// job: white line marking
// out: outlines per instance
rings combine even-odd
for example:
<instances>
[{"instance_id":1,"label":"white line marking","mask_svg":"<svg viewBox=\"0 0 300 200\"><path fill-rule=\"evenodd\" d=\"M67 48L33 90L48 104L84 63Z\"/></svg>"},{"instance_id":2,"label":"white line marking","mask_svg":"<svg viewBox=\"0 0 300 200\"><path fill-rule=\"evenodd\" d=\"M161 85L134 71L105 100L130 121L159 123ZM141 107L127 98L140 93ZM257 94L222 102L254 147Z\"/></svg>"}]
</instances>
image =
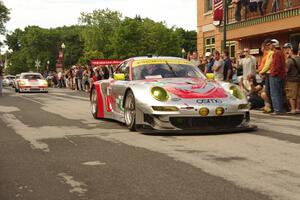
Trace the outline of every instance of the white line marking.
<instances>
[{"instance_id":1,"label":"white line marking","mask_svg":"<svg viewBox=\"0 0 300 200\"><path fill-rule=\"evenodd\" d=\"M0 112L8 113L13 112L20 111L20 109L16 107L8 106L0 106Z\"/></svg>"},{"instance_id":2,"label":"white line marking","mask_svg":"<svg viewBox=\"0 0 300 200\"><path fill-rule=\"evenodd\" d=\"M90 162L86 162L82 163L83 165L92 166L106 165L106 163L105 162L95 161L88 161Z\"/></svg>"},{"instance_id":3,"label":"white line marking","mask_svg":"<svg viewBox=\"0 0 300 200\"><path fill-rule=\"evenodd\" d=\"M64 136L65 139L69 141L69 142L75 146L79 146L77 144L66 136Z\"/></svg>"},{"instance_id":4,"label":"white line marking","mask_svg":"<svg viewBox=\"0 0 300 200\"><path fill-rule=\"evenodd\" d=\"M75 193L79 196L84 196L85 194L88 190L86 189L87 185L85 183L74 180L74 177L71 176L65 173L60 173L57 175L63 179L63 183L68 185L72 188L68 191L71 193Z\"/></svg>"}]
</instances>

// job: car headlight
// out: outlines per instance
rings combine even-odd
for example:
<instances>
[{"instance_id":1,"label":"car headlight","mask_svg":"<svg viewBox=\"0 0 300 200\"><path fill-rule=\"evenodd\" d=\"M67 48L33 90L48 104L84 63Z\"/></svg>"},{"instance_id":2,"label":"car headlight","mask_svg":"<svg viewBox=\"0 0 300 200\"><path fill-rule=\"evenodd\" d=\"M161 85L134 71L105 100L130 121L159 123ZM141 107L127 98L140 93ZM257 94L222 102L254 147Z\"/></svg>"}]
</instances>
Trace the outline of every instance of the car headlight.
<instances>
[{"instance_id":1,"label":"car headlight","mask_svg":"<svg viewBox=\"0 0 300 200\"><path fill-rule=\"evenodd\" d=\"M165 101L169 100L169 95L166 90L161 87L155 86L157 87L153 87L151 90L151 94L153 98L159 101Z\"/></svg>"},{"instance_id":2,"label":"car headlight","mask_svg":"<svg viewBox=\"0 0 300 200\"><path fill-rule=\"evenodd\" d=\"M237 86L233 85L231 86L230 86L229 90L230 94L239 99L245 99L245 95L244 94Z\"/></svg>"},{"instance_id":3,"label":"car headlight","mask_svg":"<svg viewBox=\"0 0 300 200\"><path fill-rule=\"evenodd\" d=\"M209 109L205 107L201 107L203 108L200 108L199 112L200 116L205 117L209 114Z\"/></svg>"},{"instance_id":4,"label":"car headlight","mask_svg":"<svg viewBox=\"0 0 300 200\"><path fill-rule=\"evenodd\" d=\"M42 80L44 81L42 82L44 86L48 86L48 82L46 80Z\"/></svg>"},{"instance_id":5,"label":"car headlight","mask_svg":"<svg viewBox=\"0 0 300 200\"><path fill-rule=\"evenodd\" d=\"M22 86L26 84L24 80L20 80L19 83L19 85L23 85Z\"/></svg>"},{"instance_id":6,"label":"car headlight","mask_svg":"<svg viewBox=\"0 0 300 200\"><path fill-rule=\"evenodd\" d=\"M222 116L223 115L225 111L224 108L220 107L218 107L217 109L216 107L215 114L218 116Z\"/></svg>"}]
</instances>

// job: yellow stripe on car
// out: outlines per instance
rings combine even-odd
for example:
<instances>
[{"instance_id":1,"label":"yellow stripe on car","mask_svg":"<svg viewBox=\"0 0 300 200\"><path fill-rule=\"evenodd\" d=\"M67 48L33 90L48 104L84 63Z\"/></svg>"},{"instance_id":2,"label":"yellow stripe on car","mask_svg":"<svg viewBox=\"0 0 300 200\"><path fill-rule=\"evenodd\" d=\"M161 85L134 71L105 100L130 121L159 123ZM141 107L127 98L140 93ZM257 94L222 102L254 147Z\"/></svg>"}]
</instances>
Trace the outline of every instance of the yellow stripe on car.
<instances>
[{"instance_id":1,"label":"yellow stripe on car","mask_svg":"<svg viewBox=\"0 0 300 200\"><path fill-rule=\"evenodd\" d=\"M143 60L135 60L132 65L132 67L136 67L149 64L165 64L167 62L169 64L181 64L192 65L192 63L186 60L177 60L173 59L167 60L169 59L162 60L164 59L145 59Z\"/></svg>"}]
</instances>

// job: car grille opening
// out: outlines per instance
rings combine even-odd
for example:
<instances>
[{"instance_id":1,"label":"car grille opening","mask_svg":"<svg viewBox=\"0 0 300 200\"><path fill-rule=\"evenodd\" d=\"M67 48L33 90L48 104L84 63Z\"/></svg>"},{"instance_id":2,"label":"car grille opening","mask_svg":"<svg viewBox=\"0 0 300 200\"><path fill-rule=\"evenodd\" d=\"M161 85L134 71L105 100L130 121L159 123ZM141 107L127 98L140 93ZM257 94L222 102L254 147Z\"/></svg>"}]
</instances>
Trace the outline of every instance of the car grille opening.
<instances>
[{"instance_id":1,"label":"car grille opening","mask_svg":"<svg viewBox=\"0 0 300 200\"><path fill-rule=\"evenodd\" d=\"M245 115L231 115L229 116L224 116L204 117L170 117L170 121L172 125L178 128L187 130L204 129L226 129L233 128L238 126L243 122L244 116Z\"/></svg>"},{"instance_id":2,"label":"car grille opening","mask_svg":"<svg viewBox=\"0 0 300 200\"><path fill-rule=\"evenodd\" d=\"M144 114L144 122L145 122L153 126L155 125L155 124L154 120L152 116L147 114Z\"/></svg>"}]
</instances>

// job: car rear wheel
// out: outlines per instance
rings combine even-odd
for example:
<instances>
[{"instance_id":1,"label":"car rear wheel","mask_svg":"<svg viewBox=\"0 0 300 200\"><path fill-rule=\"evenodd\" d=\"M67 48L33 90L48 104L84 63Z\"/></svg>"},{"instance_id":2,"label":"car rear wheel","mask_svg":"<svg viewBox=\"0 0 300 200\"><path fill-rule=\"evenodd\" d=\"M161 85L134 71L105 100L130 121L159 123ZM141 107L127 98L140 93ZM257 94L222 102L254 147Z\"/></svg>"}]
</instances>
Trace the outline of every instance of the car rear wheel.
<instances>
[{"instance_id":1,"label":"car rear wheel","mask_svg":"<svg viewBox=\"0 0 300 200\"><path fill-rule=\"evenodd\" d=\"M98 99L97 92L95 88L93 88L91 98L91 112L94 118L97 119L98 117L97 118L98 112Z\"/></svg>"},{"instance_id":2,"label":"car rear wheel","mask_svg":"<svg viewBox=\"0 0 300 200\"><path fill-rule=\"evenodd\" d=\"M126 126L127 126L129 130L134 131L136 130L136 111L135 102L135 98L132 92L130 91L129 91L126 97L125 102L124 111L124 115Z\"/></svg>"}]
</instances>

